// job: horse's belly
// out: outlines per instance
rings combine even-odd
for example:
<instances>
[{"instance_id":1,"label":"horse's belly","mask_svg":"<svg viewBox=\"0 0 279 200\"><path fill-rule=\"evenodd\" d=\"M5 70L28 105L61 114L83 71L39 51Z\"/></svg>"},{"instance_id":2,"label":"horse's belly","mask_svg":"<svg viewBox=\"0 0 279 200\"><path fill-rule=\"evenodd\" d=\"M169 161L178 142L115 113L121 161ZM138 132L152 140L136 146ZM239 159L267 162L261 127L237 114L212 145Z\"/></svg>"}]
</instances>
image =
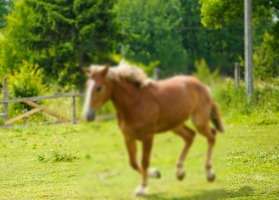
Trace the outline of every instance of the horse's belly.
<instances>
[{"instance_id":1,"label":"horse's belly","mask_svg":"<svg viewBox=\"0 0 279 200\"><path fill-rule=\"evenodd\" d=\"M159 121L157 125L157 129L156 132L162 132L166 131L171 130L184 123L189 117L190 116L186 113L187 114L173 116L169 116L164 118Z\"/></svg>"},{"instance_id":2,"label":"horse's belly","mask_svg":"<svg viewBox=\"0 0 279 200\"><path fill-rule=\"evenodd\" d=\"M168 131L173 129L183 123L187 120L189 115L186 112L182 113L177 112L176 116L171 114L163 117L162 116L158 118L146 118L128 123L125 121L121 121L120 119L120 129L121 127L123 133L131 136L137 139L142 140L143 140L151 134L160 133Z\"/></svg>"},{"instance_id":3,"label":"horse's belly","mask_svg":"<svg viewBox=\"0 0 279 200\"><path fill-rule=\"evenodd\" d=\"M134 137L138 139L144 139L148 134L152 134L156 132L156 130L158 119L158 113L159 115L158 109L156 103L155 105L148 107L149 108L141 107L141 109L137 108L134 111L133 115L128 116L130 117L126 117L119 115L118 118L119 124L121 129L124 134L127 134Z\"/></svg>"},{"instance_id":4,"label":"horse's belly","mask_svg":"<svg viewBox=\"0 0 279 200\"><path fill-rule=\"evenodd\" d=\"M181 82L177 87L163 88L158 95L158 102L160 106L160 111L159 118L157 124L157 128L156 132L162 132L167 131L173 129L182 124L187 120L192 113L195 107L196 101L196 95L192 94L189 90L188 91L186 85Z\"/></svg>"},{"instance_id":5,"label":"horse's belly","mask_svg":"<svg viewBox=\"0 0 279 200\"><path fill-rule=\"evenodd\" d=\"M120 127L123 133L133 137L134 138L138 139L143 140L150 134L153 134L158 131L156 131L156 123L142 123L126 124L125 122L121 125L120 123Z\"/></svg>"},{"instance_id":6,"label":"horse's belly","mask_svg":"<svg viewBox=\"0 0 279 200\"><path fill-rule=\"evenodd\" d=\"M190 114L186 111L180 110L172 114L170 113L166 115L163 115L159 116L155 121L155 118L153 118L153 120L146 120L141 121L141 122L137 128L139 130L136 132L141 133L153 133L164 132L173 129L182 124L188 119L189 115Z\"/></svg>"}]
</instances>

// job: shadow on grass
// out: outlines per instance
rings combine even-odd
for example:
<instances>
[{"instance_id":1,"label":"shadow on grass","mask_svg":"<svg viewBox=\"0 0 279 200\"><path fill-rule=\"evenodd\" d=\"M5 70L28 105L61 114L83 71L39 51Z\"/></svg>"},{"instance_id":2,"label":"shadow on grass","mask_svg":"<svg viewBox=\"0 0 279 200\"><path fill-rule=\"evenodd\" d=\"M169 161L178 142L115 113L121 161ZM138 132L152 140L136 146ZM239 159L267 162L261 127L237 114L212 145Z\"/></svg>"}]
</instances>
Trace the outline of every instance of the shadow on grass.
<instances>
[{"instance_id":1,"label":"shadow on grass","mask_svg":"<svg viewBox=\"0 0 279 200\"><path fill-rule=\"evenodd\" d=\"M250 196L254 193L254 189L249 186L244 186L236 190L235 190L215 189L206 191L201 191L197 194L193 195L181 196L177 196L173 195L172 197L165 197L168 195L164 193L151 194L144 199L151 200L219 200L229 198L245 197Z\"/></svg>"}]
</instances>

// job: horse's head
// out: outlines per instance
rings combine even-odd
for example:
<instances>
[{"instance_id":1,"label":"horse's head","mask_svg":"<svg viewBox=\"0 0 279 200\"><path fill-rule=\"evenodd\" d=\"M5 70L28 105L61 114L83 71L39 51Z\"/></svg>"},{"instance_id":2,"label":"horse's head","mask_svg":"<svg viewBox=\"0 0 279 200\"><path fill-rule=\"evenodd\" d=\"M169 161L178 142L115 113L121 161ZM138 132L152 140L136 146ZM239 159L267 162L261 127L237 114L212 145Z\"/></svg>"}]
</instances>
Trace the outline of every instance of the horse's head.
<instances>
[{"instance_id":1,"label":"horse's head","mask_svg":"<svg viewBox=\"0 0 279 200\"><path fill-rule=\"evenodd\" d=\"M110 97L111 95L111 91L107 76L109 69L107 66L101 66L93 65L89 68L85 70L88 80L87 78L86 92L84 106L83 114L86 121L91 121L95 119L95 110L102 106Z\"/></svg>"}]
</instances>

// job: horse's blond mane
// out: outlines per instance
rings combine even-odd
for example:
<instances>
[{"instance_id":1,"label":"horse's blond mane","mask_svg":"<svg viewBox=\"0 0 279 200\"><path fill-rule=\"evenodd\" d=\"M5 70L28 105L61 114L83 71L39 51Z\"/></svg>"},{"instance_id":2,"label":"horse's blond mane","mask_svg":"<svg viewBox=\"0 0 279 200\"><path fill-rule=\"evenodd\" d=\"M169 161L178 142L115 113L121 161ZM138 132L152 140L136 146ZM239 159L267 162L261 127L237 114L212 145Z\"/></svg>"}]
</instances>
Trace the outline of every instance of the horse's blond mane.
<instances>
[{"instance_id":1,"label":"horse's blond mane","mask_svg":"<svg viewBox=\"0 0 279 200\"><path fill-rule=\"evenodd\" d=\"M125 61L126 60L122 60L119 64L119 65L112 67L110 67L108 73L107 78L113 81L117 81L117 82L125 80L133 84L138 87L143 87L150 83L151 81L142 69ZM105 66L103 65L91 65L90 68L91 73L97 73L103 70L104 70Z\"/></svg>"},{"instance_id":2,"label":"horse's blond mane","mask_svg":"<svg viewBox=\"0 0 279 200\"><path fill-rule=\"evenodd\" d=\"M146 85L150 80L147 75L146 75L142 69L134 65L132 65L123 60L122 60L117 67L114 67L110 68L108 76L111 80L119 81L121 80L125 80L132 83L137 86L140 87L142 87Z\"/></svg>"}]
</instances>

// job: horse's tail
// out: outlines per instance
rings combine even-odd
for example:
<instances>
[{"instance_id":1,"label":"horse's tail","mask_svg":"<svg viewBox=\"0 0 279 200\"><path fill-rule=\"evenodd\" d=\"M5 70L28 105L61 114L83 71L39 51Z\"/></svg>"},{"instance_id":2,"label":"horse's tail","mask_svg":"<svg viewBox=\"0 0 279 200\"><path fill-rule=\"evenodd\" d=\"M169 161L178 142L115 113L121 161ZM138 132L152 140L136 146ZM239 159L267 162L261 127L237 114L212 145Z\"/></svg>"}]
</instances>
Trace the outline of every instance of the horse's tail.
<instances>
[{"instance_id":1,"label":"horse's tail","mask_svg":"<svg viewBox=\"0 0 279 200\"><path fill-rule=\"evenodd\" d=\"M213 103L211 113L211 120L217 130L221 132L224 132L224 127L222 122L220 113L218 107L215 103Z\"/></svg>"}]
</instances>

